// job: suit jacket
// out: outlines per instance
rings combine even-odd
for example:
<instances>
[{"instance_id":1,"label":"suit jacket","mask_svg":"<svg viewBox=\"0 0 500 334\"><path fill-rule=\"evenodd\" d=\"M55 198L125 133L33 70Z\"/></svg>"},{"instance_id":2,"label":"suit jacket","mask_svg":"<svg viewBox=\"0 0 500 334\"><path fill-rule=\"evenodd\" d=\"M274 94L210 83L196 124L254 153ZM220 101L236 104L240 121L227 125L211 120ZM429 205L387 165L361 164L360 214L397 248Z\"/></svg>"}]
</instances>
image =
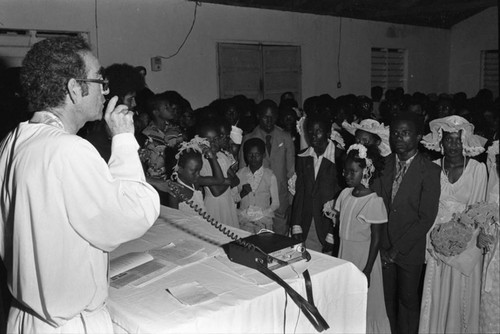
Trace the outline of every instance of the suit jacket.
<instances>
[{"instance_id":1,"label":"suit jacket","mask_svg":"<svg viewBox=\"0 0 500 334\"><path fill-rule=\"evenodd\" d=\"M391 203L392 186L396 170L396 157L394 153L385 159L385 168L380 177L373 181L373 189L384 201L388 214L388 220L382 238L382 248L387 249L394 248L399 252L396 258L396 263L407 264L423 264L425 260L426 234L433 225L438 211L440 192L440 168L422 155L418 153L410 165L401 182L393 201Z\"/></svg>"},{"instance_id":2,"label":"suit jacket","mask_svg":"<svg viewBox=\"0 0 500 334\"><path fill-rule=\"evenodd\" d=\"M279 209L275 211L275 215L284 216L285 212L289 205L288 179L292 177L295 172L295 151L293 141L289 133L286 132L280 128L275 126L272 132L270 133L272 137L271 144L271 155L269 156L266 151L263 161L263 166L272 170L277 180L280 205ZM266 137L267 133L258 126L252 131L252 132L244 136L239 156L239 166L241 168L247 165L244 160L243 147L244 143L251 138L259 138L266 142Z\"/></svg>"},{"instance_id":3,"label":"suit jacket","mask_svg":"<svg viewBox=\"0 0 500 334\"><path fill-rule=\"evenodd\" d=\"M326 158L322 159L318 172L317 177L314 176L314 158L311 156L302 157L298 155L296 163L296 171L297 177L295 187L296 191L293 202L291 220L291 225L300 225L302 229L304 239L306 239L312 222L312 218L314 218L315 226L323 245L327 234L333 232L333 225L331 220L323 215L322 210L325 203L333 199L340 189L337 182L337 172L336 165Z\"/></svg>"}]
</instances>

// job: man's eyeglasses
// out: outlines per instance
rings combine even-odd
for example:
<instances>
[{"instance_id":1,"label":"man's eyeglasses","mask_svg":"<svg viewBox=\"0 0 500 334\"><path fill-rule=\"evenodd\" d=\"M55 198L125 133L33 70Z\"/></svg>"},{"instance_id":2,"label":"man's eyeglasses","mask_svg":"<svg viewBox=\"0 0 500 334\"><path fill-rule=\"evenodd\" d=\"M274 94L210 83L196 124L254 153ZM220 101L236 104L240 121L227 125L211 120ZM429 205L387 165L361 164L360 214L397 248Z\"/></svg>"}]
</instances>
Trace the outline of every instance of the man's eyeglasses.
<instances>
[{"instance_id":1,"label":"man's eyeglasses","mask_svg":"<svg viewBox=\"0 0 500 334\"><path fill-rule=\"evenodd\" d=\"M108 92L109 88L109 81L105 79L81 79L77 78L75 79L76 81L85 82L98 83L102 85L103 94L105 92Z\"/></svg>"}]
</instances>

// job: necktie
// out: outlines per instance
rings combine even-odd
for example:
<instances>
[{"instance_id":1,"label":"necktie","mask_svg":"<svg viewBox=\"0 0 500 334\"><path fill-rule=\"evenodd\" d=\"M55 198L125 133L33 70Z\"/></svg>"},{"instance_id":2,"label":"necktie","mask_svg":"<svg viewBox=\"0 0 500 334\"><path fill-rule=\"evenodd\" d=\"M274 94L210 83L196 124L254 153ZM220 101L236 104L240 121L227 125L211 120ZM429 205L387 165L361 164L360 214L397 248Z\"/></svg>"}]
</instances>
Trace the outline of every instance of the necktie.
<instances>
[{"instance_id":1,"label":"necktie","mask_svg":"<svg viewBox=\"0 0 500 334\"><path fill-rule=\"evenodd\" d=\"M269 157L271 154L271 142L272 136L270 135L266 135L266 147L268 155Z\"/></svg>"},{"instance_id":2,"label":"necktie","mask_svg":"<svg viewBox=\"0 0 500 334\"><path fill-rule=\"evenodd\" d=\"M400 184L407 169L407 163L403 161L399 161L398 164L397 172L393 182L392 191L392 202L399 188Z\"/></svg>"}]
</instances>

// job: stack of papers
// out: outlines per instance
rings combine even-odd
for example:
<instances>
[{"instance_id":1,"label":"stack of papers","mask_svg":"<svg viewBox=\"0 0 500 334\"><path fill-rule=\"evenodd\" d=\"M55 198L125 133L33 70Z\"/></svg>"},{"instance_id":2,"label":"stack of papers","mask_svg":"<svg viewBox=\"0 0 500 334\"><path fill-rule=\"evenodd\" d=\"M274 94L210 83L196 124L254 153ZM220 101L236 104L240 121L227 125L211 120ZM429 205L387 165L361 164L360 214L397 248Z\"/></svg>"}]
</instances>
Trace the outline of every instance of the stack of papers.
<instances>
[{"instance_id":1,"label":"stack of papers","mask_svg":"<svg viewBox=\"0 0 500 334\"><path fill-rule=\"evenodd\" d=\"M217 251L211 248L208 254L203 244L195 240L180 240L177 242L168 244L162 247L144 252L128 253L110 261L110 285L115 288L119 289L125 286L142 287L155 281L163 277L180 268L197 262L215 254Z\"/></svg>"},{"instance_id":2,"label":"stack of papers","mask_svg":"<svg viewBox=\"0 0 500 334\"><path fill-rule=\"evenodd\" d=\"M111 260L110 267L110 285L113 287L118 289L127 285L138 287L144 286L157 280L177 268L178 266L170 262L159 259L155 259L152 255L145 252L139 253L129 253L115 259Z\"/></svg>"}]
</instances>

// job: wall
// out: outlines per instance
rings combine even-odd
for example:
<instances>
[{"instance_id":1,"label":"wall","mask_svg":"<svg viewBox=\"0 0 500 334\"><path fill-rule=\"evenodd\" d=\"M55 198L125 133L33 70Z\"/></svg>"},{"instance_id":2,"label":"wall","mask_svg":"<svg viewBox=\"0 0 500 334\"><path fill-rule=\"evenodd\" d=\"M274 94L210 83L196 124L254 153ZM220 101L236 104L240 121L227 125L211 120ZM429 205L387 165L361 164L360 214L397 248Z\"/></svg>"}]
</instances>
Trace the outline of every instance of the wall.
<instances>
[{"instance_id":1,"label":"wall","mask_svg":"<svg viewBox=\"0 0 500 334\"><path fill-rule=\"evenodd\" d=\"M481 70L481 50L489 50L498 49L498 31L499 27L498 22L498 7L492 7L476 15L453 26L451 30L450 55L450 73L449 88L450 92L458 92L463 91L469 96L475 96L480 88L481 80L480 72ZM493 93L498 97L498 92Z\"/></svg>"},{"instance_id":2,"label":"wall","mask_svg":"<svg viewBox=\"0 0 500 334\"><path fill-rule=\"evenodd\" d=\"M340 65L342 88L337 90L338 73L337 65L340 19L335 17L216 5L203 3L197 10L196 24L188 40L178 55L163 62L163 70L159 72L148 72L148 85L155 91L176 90L188 99L195 108L206 105L218 96L216 46L218 42L233 42L300 45L302 52L302 97L328 93L335 96L349 93L370 95L370 47L404 48L408 50L408 91L441 92L448 90L449 50L450 31L446 30L341 18L342 29ZM0 6L0 20L5 28L21 28L89 31L92 43L97 47L101 63L106 66L116 62L123 62L150 67L150 58L158 55L167 56L175 52L187 33L192 21L195 3L183 0L75 0L71 1L55 0L4 0ZM95 3L97 3L97 30L95 19Z\"/></svg>"}]
</instances>

